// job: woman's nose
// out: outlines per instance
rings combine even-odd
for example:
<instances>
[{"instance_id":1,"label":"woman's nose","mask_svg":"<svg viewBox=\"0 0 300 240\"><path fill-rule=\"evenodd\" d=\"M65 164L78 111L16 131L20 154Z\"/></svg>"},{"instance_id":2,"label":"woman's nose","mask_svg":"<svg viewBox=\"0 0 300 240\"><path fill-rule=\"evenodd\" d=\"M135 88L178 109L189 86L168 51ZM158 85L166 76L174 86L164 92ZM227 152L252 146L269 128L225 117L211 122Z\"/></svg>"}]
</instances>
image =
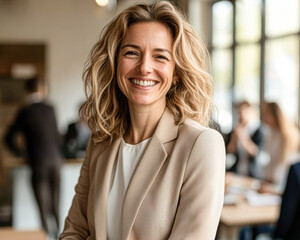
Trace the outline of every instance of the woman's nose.
<instances>
[{"instance_id":1,"label":"woman's nose","mask_svg":"<svg viewBox=\"0 0 300 240\"><path fill-rule=\"evenodd\" d=\"M138 70L141 74L145 75L151 73L153 69L153 64L151 56L149 56L145 54L141 59L138 66Z\"/></svg>"}]
</instances>

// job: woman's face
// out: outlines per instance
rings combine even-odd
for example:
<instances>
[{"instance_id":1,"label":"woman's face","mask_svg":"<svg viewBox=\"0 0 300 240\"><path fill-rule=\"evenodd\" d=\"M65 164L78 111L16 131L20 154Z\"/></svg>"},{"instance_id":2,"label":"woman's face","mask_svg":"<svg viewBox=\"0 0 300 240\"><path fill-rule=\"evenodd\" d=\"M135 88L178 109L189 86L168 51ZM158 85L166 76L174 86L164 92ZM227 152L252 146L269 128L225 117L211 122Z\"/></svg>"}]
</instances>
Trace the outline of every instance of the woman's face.
<instances>
[{"instance_id":1,"label":"woman's face","mask_svg":"<svg viewBox=\"0 0 300 240\"><path fill-rule=\"evenodd\" d=\"M276 127L276 125L275 120L271 111L272 110L270 110L268 105L264 104L262 108L262 118L264 123L272 127Z\"/></svg>"},{"instance_id":2,"label":"woman's face","mask_svg":"<svg viewBox=\"0 0 300 240\"><path fill-rule=\"evenodd\" d=\"M172 36L168 28L163 24L156 22L144 22L132 24L129 28L121 44L117 60L117 81L119 87L128 100L128 105L137 105L146 106L150 105L164 108L166 104L166 95L170 88L174 77L175 62L172 53Z\"/></svg>"}]
</instances>

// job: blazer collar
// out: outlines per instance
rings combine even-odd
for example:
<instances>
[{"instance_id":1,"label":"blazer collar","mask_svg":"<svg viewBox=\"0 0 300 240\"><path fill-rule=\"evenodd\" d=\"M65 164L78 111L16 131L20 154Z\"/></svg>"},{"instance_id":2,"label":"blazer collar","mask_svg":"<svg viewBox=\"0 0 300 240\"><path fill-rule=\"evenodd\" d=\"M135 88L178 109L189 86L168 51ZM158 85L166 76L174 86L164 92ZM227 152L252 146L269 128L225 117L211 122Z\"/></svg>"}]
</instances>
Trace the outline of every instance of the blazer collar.
<instances>
[{"instance_id":1,"label":"blazer collar","mask_svg":"<svg viewBox=\"0 0 300 240\"><path fill-rule=\"evenodd\" d=\"M166 108L158 124L154 134L151 139L133 175L126 192L123 203L122 218L122 228L121 239L128 239L129 234L132 228L139 209L145 196L149 190L160 170L167 157L167 153L163 144L168 142L176 138L178 133L178 127L175 123L174 117L170 111Z\"/></svg>"},{"instance_id":2,"label":"blazer collar","mask_svg":"<svg viewBox=\"0 0 300 240\"><path fill-rule=\"evenodd\" d=\"M95 211L94 215L95 219L95 225L96 223L95 229L96 239L107 239L107 202L110 185L111 177L115 160L116 159L120 143L121 143L121 138L116 139L110 146L103 146L107 148L100 154L96 161L97 161L95 172L93 187L92 191L95 193L95 197L94 201ZM101 152L101 147L97 147L99 148L94 151L100 150Z\"/></svg>"},{"instance_id":3,"label":"blazer collar","mask_svg":"<svg viewBox=\"0 0 300 240\"><path fill-rule=\"evenodd\" d=\"M178 125L176 125L173 114L166 108L146 149L133 175L126 192L123 203L122 218L122 226L121 239L127 239L131 230L140 207L145 196L149 190L167 157L167 154L164 147L164 143L171 141L177 137L178 131ZM99 157L95 176L97 180L94 190L96 194L95 203L95 223L97 224L96 239L106 239L107 231L107 201L114 162L117 156L119 146L121 142L121 138L117 138Z\"/></svg>"},{"instance_id":4,"label":"blazer collar","mask_svg":"<svg viewBox=\"0 0 300 240\"><path fill-rule=\"evenodd\" d=\"M160 120L154 133L154 136L158 136L156 137L163 143L169 142L170 141L176 138L178 134L178 130L179 126L175 123L174 115L172 114L168 108L166 108Z\"/></svg>"}]
</instances>

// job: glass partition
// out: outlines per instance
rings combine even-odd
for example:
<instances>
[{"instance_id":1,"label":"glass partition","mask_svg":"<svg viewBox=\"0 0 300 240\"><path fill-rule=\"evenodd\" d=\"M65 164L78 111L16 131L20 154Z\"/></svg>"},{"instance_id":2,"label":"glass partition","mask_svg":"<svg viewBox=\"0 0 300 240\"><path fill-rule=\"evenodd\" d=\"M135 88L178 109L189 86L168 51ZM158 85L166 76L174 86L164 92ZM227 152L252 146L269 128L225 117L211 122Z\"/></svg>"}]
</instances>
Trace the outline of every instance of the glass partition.
<instances>
[{"instance_id":1,"label":"glass partition","mask_svg":"<svg viewBox=\"0 0 300 240\"><path fill-rule=\"evenodd\" d=\"M261 36L261 11L260 13L261 7L261 0L238 0L240 1L236 1L236 38L238 42L245 42L254 41L256 42L260 40Z\"/></svg>"},{"instance_id":2,"label":"glass partition","mask_svg":"<svg viewBox=\"0 0 300 240\"><path fill-rule=\"evenodd\" d=\"M233 10L232 3L231 3L227 1L220 1L222 2L215 3L213 6L212 12L213 18L212 20L213 24L213 45L215 46L222 47L226 47L232 45L233 41L232 34Z\"/></svg>"},{"instance_id":3,"label":"glass partition","mask_svg":"<svg viewBox=\"0 0 300 240\"><path fill-rule=\"evenodd\" d=\"M291 37L266 41L266 47L265 80L265 101L273 101L277 102L281 105L282 109L292 121L296 122L298 118L298 109L299 87L299 39L296 35Z\"/></svg>"},{"instance_id":4,"label":"glass partition","mask_svg":"<svg viewBox=\"0 0 300 240\"><path fill-rule=\"evenodd\" d=\"M257 44L252 44L250 45L241 45L236 48L236 78L234 90L235 90L236 101L247 100L252 103L259 104L260 80L260 46Z\"/></svg>"},{"instance_id":5,"label":"glass partition","mask_svg":"<svg viewBox=\"0 0 300 240\"><path fill-rule=\"evenodd\" d=\"M212 72L215 83L215 90L214 101L217 108L215 114L215 120L219 122L222 132L227 133L231 130L232 124L232 112L231 108L232 104L232 95L231 91L232 79L232 51L228 49L222 50L216 50L212 52Z\"/></svg>"},{"instance_id":6,"label":"glass partition","mask_svg":"<svg viewBox=\"0 0 300 240\"><path fill-rule=\"evenodd\" d=\"M299 12L300 6L299 7L300 1L298 0L266 0L266 35L270 37L271 36L286 34L297 32L300 30Z\"/></svg>"},{"instance_id":7,"label":"glass partition","mask_svg":"<svg viewBox=\"0 0 300 240\"><path fill-rule=\"evenodd\" d=\"M217 0L212 2L212 40L211 44L212 48L212 64L215 83L215 100L219 108L220 115L232 115L231 119L235 118L236 112L232 108L235 102L245 99L254 104L259 104L263 101L274 101L279 103L285 113L292 121L300 123L299 118L299 106L300 98L299 93L300 71L299 67L300 43L300 0ZM230 117L225 117L225 126Z\"/></svg>"}]
</instances>

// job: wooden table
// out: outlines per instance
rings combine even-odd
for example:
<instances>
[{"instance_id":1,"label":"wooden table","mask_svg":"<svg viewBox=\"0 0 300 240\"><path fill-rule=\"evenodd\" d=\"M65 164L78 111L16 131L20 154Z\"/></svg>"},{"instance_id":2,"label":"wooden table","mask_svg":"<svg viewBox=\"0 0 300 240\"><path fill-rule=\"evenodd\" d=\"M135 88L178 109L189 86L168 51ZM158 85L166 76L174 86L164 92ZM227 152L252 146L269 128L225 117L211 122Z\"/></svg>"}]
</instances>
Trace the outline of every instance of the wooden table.
<instances>
[{"instance_id":1,"label":"wooden table","mask_svg":"<svg viewBox=\"0 0 300 240\"><path fill-rule=\"evenodd\" d=\"M47 237L44 231L40 230L24 231L19 231L15 230L12 228L0 228L0 239L7 240L47 240Z\"/></svg>"},{"instance_id":2,"label":"wooden table","mask_svg":"<svg viewBox=\"0 0 300 240\"><path fill-rule=\"evenodd\" d=\"M219 231L218 235L218 239L224 239L233 240L238 239L239 230L245 226L253 226L265 224L272 224L276 222L278 218L279 210L280 205L276 205L254 206L249 204L244 196L244 192L248 190L255 190L259 185L259 181L252 178L232 175L231 184L229 185L233 186L240 191L235 194L236 203L233 205L224 205L221 215Z\"/></svg>"}]
</instances>

